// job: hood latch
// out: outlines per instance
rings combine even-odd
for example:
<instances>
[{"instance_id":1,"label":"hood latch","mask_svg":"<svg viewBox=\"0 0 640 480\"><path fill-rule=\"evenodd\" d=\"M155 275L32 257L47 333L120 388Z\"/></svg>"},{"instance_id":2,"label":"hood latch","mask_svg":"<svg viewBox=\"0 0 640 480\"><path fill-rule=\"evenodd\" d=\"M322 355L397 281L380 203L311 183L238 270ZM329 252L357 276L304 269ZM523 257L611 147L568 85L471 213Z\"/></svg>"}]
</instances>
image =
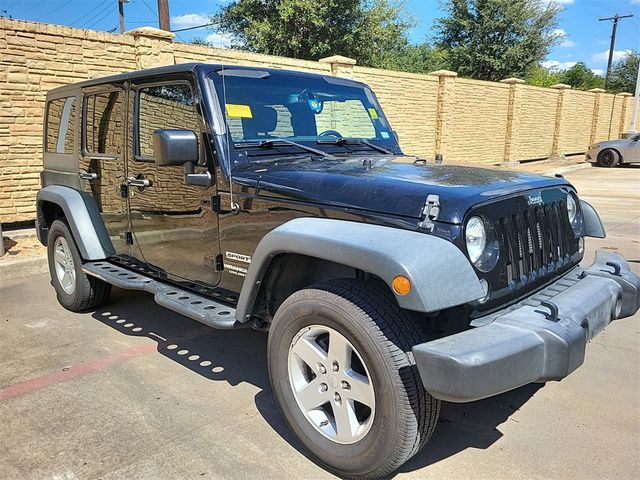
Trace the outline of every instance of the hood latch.
<instances>
[{"instance_id":1,"label":"hood latch","mask_svg":"<svg viewBox=\"0 0 640 480\"><path fill-rule=\"evenodd\" d=\"M433 222L437 220L440 210L439 195L432 194L428 195L424 206L421 213L422 217L421 221L419 222L419 226L426 229L430 232L432 232L435 226Z\"/></svg>"}]
</instances>

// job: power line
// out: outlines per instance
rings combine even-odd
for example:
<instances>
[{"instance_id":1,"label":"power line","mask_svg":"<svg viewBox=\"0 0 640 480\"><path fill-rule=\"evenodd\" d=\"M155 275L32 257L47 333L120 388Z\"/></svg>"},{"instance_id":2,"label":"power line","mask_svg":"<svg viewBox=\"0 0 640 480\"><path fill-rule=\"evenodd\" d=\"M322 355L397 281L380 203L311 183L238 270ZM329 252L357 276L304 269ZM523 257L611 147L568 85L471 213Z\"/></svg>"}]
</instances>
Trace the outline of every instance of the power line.
<instances>
[{"instance_id":1,"label":"power line","mask_svg":"<svg viewBox=\"0 0 640 480\"><path fill-rule=\"evenodd\" d=\"M67 0L66 2L53 9L42 15L41 14L41 18L45 18L49 15L59 10L68 4L71 3L72 0Z\"/></svg>"},{"instance_id":2,"label":"power line","mask_svg":"<svg viewBox=\"0 0 640 480\"><path fill-rule=\"evenodd\" d=\"M72 22L69 24L72 26L77 23L84 19L91 14L96 10L104 6L109 0L103 0L100 4L96 6L89 9L88 11Z\"/></svg>"},{"instance_id":3,"label":"power line","mask_svg":"<svg viewBox=\"0 0 640 480\"><path fill-rule=\"evenodd\" d=\"M214 23L207 23L207 24L179 29L170 30L174 33L198 29L214 25Z\"/></svg>"},{"instance_id":4,"label":"power line","mask_svg":"<svg viewBox=\"0 0 640 480\"><path fill-rule=\"evenodd\" d=\"M81 28L88 28L88 25L92 23L95 19L102 15L106 12L111 12L112 7L108 2L104 7L104 8L99 9L96 13L82 22L79 26Z\"/></svg>"},{"instance_id":5,"label":"power line","mask_svg":"<svg viewBox=\"0 0 640 480\"><path fill-rule=\"evenodd\" d=\"M111 8L110 1L108 0L104 0L101 4L95 7L72 23L72 25L77 23L78 27L82 27L90 22L98 16L105 12L106 10Z\"/></svg>"},{"instance_id":6,"label":"power line","mask_svg":"<svg viewBox=\"0 0 640 480\"><path fill-rule=\"evenodd\" d=\"M95 21L90 25L86 28L91 28L99 23L108 16L112 14L112 11L109 9L104 15Z\"/></svg>"}]
</instances>

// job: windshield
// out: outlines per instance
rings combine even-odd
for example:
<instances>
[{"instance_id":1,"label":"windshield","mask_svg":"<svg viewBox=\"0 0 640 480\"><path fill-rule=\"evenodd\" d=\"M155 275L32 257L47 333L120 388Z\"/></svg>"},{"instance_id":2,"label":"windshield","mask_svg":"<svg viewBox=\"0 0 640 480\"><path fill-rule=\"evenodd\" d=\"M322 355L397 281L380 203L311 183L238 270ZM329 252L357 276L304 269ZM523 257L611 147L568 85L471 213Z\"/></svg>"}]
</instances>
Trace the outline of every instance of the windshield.
<instances>
[{"instance_id":1,"label":"windshield","mask_svg":"<svg viewBox=\"0 0 640 480\"><path fill-rule=\"evenodd\" d=\"M238 150L255 147L249 156L272 155L272 149L277 149L279 154L308 154L311 149L296 148L294 142L300 147L306 146L335 154L359 151L375 154L399 150L396 140L376 99L370 89L338 79L321 77L309 77L283 72L260 72L230 68L224 73L220 70L211 76L215 84L220 103L224 106L225 118L232 145ZM278 139L285 139L289 142L273 142Z\"/></svg>"}]
</instances>

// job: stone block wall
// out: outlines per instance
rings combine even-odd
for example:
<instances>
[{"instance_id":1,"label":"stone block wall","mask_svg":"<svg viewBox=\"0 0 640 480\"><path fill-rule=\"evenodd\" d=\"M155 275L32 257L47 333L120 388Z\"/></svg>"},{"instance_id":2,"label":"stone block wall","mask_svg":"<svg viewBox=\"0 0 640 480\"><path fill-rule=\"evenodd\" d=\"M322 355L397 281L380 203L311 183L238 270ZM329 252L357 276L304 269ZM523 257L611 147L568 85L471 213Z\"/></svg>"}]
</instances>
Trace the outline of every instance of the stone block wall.
<instances>
[{"instance_id":1,"label":"stone block wall","mask_svg":"<svg viewBox=\"0 0 640 480\"><path fill-rule=\"evenodd\" d=\"M588 144L600 140L618 138L629 126L633 101L630 94L611 95L601 91L579 92L560 86L556 88L542 88L523 85L520 79L508 79L499 83L458 78L455 72L440 71L422 75L360 67L352 59L336 56L314 62L173 42L173 34L145 26L122 35L0 18L0 223L32 220L35 216L35 196L39 187L39 174L42 168L42 125L46 92L57 86L126 71L156 66L189 62L203 62L250 65L299 70L354 79L369 84L376 94L405 152L430 159L441 153L447 163L495 164L544 158L549 156L584 152Z\"/></svg>"}]
</instances>

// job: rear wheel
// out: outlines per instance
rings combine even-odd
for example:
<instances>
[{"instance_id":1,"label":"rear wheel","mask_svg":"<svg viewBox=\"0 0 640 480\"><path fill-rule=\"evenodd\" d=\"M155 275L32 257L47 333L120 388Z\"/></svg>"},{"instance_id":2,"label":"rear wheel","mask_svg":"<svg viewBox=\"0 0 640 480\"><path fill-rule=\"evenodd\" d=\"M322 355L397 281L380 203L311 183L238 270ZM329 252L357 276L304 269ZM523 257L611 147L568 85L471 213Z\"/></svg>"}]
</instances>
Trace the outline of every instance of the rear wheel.
<instances>
[{"instance_id":1,"label":"rear wheel","mask_svg":"<svg viewBox=\"0 0 640 480\"><path fill-rule=\"evenodd\" d=\"M67 309L76 312L97 308L107 300L111 291L111 285L103 281L84 273L81 268L82 262L80 255L67 225L62 220L56 220L51 225L47 244L49 268L52 284L56 292L59 303Z\"/></svg>"},{"instance_id":2,"label":"rear wheel","mask_svg":"<svg viewBox=\"0 0 640 480\"><path fill-rule=\"evenodd\" d=\"M599 153L597 160L597 165L601 167L605 167L607 168L614 167L618 165L620 161L620 156L618 152L612 149L606 149Z\"/></svg>"},{"instance_id":3,"label":"rear wheel","mask_svg":"<svg viewBox=\"0 0 640 480\"><path fill-rule=\"evenodd\" d=\"M374 282L341 279L321 283L293 294L280 306L270 327L268 352L270 379L275 396L287 422L304 445L324 467L344 477L357 478L374 478L391 473L415 454L426 442L434 430L439 413L440 403L424 390L416 367L410 359L411 346L426 340L384 286Z\"/></svg>"}]
</instances>

